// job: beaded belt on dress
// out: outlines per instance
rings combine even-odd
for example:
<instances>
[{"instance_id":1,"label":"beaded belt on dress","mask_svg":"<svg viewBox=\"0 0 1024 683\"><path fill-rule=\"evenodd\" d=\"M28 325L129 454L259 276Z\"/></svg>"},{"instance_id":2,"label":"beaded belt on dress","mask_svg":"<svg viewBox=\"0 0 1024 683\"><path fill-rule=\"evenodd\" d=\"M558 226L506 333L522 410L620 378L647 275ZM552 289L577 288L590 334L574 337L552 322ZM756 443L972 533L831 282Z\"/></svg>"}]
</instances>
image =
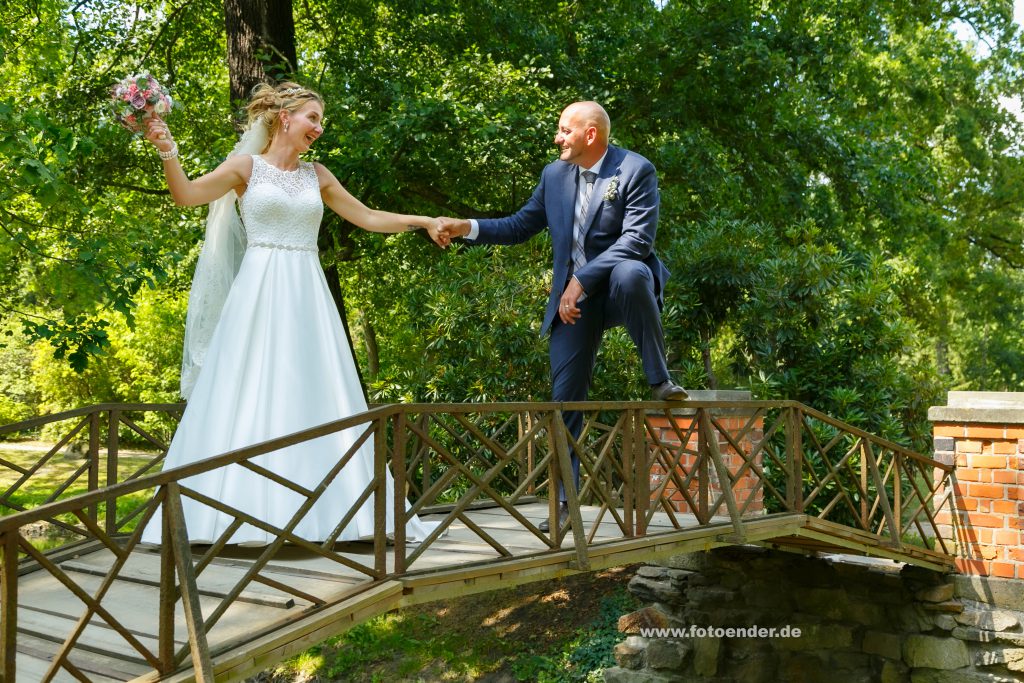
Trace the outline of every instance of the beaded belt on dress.
<instances>
[{"instance_id":1,"label":"beaded belt on dress","mask_svg":"<svg viewBox=\"0 0 1024 683\"><path fill-rule=\"evenodd\" d=\"M281 249L291 251L299 251L318 252L317 246L296 245L279 243L264 241L249 241L246 247L256 247L272 249Z\"/></svg>"}]
</instances>

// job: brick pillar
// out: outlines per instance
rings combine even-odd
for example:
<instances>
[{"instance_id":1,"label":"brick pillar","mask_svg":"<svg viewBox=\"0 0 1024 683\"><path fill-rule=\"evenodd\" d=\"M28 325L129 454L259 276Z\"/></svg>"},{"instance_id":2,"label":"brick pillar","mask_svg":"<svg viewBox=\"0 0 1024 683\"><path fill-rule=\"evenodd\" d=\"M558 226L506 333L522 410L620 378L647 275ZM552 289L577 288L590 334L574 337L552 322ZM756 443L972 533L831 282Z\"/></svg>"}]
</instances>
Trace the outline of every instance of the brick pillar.
<instances>
[{"instance_id":1,"label":"brick pillar","mask_svg":"<svg viewBox=\"0 0 1024 683\"><path fill-rule=\"evenodd\" d=\"M935 459L948 464L956 463L954 498L956 511L955 518L944 510L935 517L943 538L954 540L957 546L956 568L966 574L1024 579L1024 549L1022 545L1021 516L1024 512L1024 457L1024 393L974 392L953 392L948 393L947 406L931 407L928 418L933 422ZM946 491L939 491L940 500Z\"/></svg>"},{"instance_id":2,"label":"brick pillar","mask_svg":"<svg viewBox=\"0 0 1024 683\"><path fill-rule=\"evenodd\" d=\"M763 487L758 487L758 476L748 467L733 485L733 491L737 504L742 511L746 505L745 514L764 514ZM681 441L663 412L652 412L647 417L648 423L662 444L669 447L676 458ZM735 438L747 424L755 411L742 408L722 408L713 410L717 421ZM689 390L691 401L751 401L750 392L730 390L709 391ZM733 476L744 467L745 460L723 435L719 434L718 445L727 469ZM689 439L680 463L679 474L682 481L696 464L698 449L698 438L696 429ZM759 416L748 433L739 440L739 446L748 458L763 436L763 421ZM694 512L671 480L662 495L679 512L690 515ZM693 409L672 410L672 418L680 434L686 434L696 416ZM652 465L650 479L653 502L654 493L666 477L666 469L656 461ZM722 491L715 467L709 462L708 471L712 504ZM698 481L695 476L688 488L691 497L697 502ZM729 514L724 504L715 514L723 516ZM753 459L761 467L761 454Z\"/></svg>"}]
</instances>

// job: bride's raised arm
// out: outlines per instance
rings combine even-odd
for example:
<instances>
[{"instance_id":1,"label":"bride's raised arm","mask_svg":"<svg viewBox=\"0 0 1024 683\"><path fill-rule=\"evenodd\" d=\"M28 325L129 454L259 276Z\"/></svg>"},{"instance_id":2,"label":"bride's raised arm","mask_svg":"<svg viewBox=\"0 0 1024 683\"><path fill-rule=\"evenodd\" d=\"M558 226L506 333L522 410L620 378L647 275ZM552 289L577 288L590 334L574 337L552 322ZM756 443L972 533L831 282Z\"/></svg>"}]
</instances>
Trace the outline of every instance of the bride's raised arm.
<instances>
[{"instance_id":1,"label":"bride's raised arm","mask_svg":"<svg viewBox=\"0 0 1024 683\"><path fill-rule=\"evenodd\" d=\"M159 150L170 194L176 204L182 206L194 206L207 204L224 195L233 188L240 192L248 182L252 162L250 157L242 156L234 156L230 157L209 173L194 180L189 179L178 161L177 146L170 134L166 122L154 115L147 122L147 130L145 138Z\"/></svg>"},{"instance_id":2,"label":"bride's raised arm","mask_svg":"<svg viewBox=\"0 0 1024 683\"><path fill-rule=\"evenodd\" d=\"M406 215L380 210L370 209L346 190L332 173L321 164L314 164L320 185L321 193L325 204L344 219L370 232L390 233L403 232L413 229L422 228L427 230L433 240L443 247L448 243L441 235L439 221L435 218L418 215Z\"/></svg>"}]
</instances>

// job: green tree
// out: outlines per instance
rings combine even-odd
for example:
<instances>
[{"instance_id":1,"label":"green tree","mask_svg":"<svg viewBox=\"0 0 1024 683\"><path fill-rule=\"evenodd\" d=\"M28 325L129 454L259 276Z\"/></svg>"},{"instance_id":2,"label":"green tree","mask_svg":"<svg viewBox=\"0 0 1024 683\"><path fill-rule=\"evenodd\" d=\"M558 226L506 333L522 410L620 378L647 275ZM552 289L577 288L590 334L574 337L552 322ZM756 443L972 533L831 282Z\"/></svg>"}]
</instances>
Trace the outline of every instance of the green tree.
<instances>
[{"instance_id":1,"label":"green tree","mask_svg":"<svg viewBox=\"0 0 1024 683\"><path fill-rule=\"evenodd\" d=\"M1011 388L1021 375L1015 330L1020 317L1021 128L998 99L1021 90L1022 50L1006 1L881 3L858 0L668 3L614 0L596 5L521 0L498 7L480 0L328 1L293 5L296 68L328 98L328 127L315 152L360 199L386 209L433 214L502 215L521 206L553 152L550 142L559 108L573 99L596 98L612 114L614 141L648 156L659 169L663 207L657 246L673 273L665 319L671 365L691 386L759 382L759 391L799 398L887 433L921 434L922 408L942 387ZM185 290L200 233L201 211L176 209L165 199L152 151L128 139L101 116L110 82L146 66L170 83L183 107L171 120L189 172L210 171L233 144L222 4L211 1L75 4L52 0L20 6L5 17L0 95L0 165L13 180L0 188L0 307L78 368L112 344L109 309L120 310L131 328L141 289ZM323 263L357 320L355 342L378 399L474 400L547 396L546 342L535 335L547 286L549 247L543 238L512 248L461 248L442 255L416 236L379 237L333 220L322 231ZM643 389L629 340L612 334L601 354L595 398L640 397ZM965 44L952 31L956 20L973 26L979 40Z\"/></svg>"}]
</instances>

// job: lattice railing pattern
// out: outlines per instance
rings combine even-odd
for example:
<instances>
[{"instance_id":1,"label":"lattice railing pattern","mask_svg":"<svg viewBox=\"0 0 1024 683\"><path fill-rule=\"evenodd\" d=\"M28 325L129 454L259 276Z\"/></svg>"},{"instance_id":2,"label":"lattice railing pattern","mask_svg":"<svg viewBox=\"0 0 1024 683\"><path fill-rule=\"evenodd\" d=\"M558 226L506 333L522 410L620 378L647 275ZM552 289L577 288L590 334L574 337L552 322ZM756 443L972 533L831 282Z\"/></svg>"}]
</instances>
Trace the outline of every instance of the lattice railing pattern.
<instances>
[{"instance_id":1,"label":"lattice railing pattern","mask_svg":"<svg viewBox=\"0 0 1024 683\"><path fill-rule=\"evenodd\" d=\"M12 680L18 633L18 576L43 571L66 588L69 601L80 603L81 618L66 635L44 681L65 672L85 680L68 656L89 624L100 623L124 640L124 647L157 672L173 672L190 656L199 680L212 679L210 635L254 585L267 586L314 611L336 597L313 593L274 578L265 569L285 544L374 581L416 570L416 562L455 525L472 534L499 559L515 553L467 513L481 506L503 509L510 524L528 533L550 552L558 552L570 537L578 568L588 567L588 546L607 541L610 528L620 539L650 534L657 515L673 529L731 521L738 537L743 537L742 519L775 511L804 513L845 524L895 546L905 543L938 544L937 552L951 553L935 529L935 512L953 500L936 498L953 469L793 402L691 402L672 410L668 404L618 402L391 405L167 471L155 472L167 449L167 437L141 426L146 414L179 415L183 406L98 406L0 428L0 435L66 423L57 444L28 467L0 459L0 474L14 480L0 495L0 577L0 662L7 680ZM298 494L301 504L280 528L190 488L188 477L228 466L242 467ZM157 603L132 607L160 615L160 634L148 639L138 637L119 610L106 600L109 588L131 563L146 524L159 524L163 534L151 574L160 587ZM375 475L349 510L341 510L333 533L314 543L293 532L362 444L373 443ZM357 437L315 488L305 488L258 464L260 455L344 430ZM243 523L263 529L275 538L234 581L216 596L199 591L199 581ZM42 505L26 510L17 497L69 442L88 440L88 457ZM190 546L182 508L186 499L209 505L234 522L206 548ZM581 487L568 486L570 523L545 533L517 508L524 502L548 501L549 521L555 521L558 486L570 479L572 454L580 459ZM369 553L358 554L336 541L362 503L374 506L375 530ZM87 546L106 550L110 562L88 588L78 584L61 563ZM67 545L42 552L22 532L40 521L70 531L74 535ZM123 435L148 442L158 455L130 471L119 468ZM410 544L405 525L412 515L429 516L440 523L427 539ZM585 427L577 440L565 432L562 410L583 410ZM188 627L188 642L174 640L173 615L183 614ZM83 481L87 490L67 498L64 494ZM597 511L584 522L579 504ZM385 525L390 499L395 528Z\"/></svg>"}]
</instances>

